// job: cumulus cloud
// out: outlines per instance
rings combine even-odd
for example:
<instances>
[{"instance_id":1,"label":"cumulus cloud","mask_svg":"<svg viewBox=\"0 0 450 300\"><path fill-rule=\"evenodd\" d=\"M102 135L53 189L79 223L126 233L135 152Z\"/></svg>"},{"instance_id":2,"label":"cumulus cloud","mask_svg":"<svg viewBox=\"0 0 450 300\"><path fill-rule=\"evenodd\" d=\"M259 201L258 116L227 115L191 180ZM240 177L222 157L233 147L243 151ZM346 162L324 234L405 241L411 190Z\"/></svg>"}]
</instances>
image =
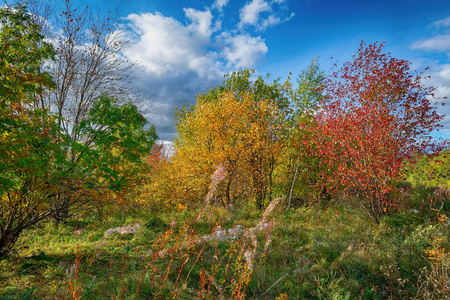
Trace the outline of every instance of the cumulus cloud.
<instances>
[{"instance_id":1,"label":"cumulus cloud","mask_svg":"<svg viewBox=\"0 0 450 300\"><path fill-rule=\"evenodd\" d=\"M240 68L254 68L264 57L268 50L265 39L259 35L251 32L242 27L242 21L252 25L256 28L264 28L275 25L285 20L286 6L283 0L275 0L268 2L261 0L254 0L242 8L240 21L234 22L232 18L224 19L223 8L227 6L229 0L215 0L212 5L201 10L190 8L183 8L185 17L182 21L157 12L149 13L131 14L126 18L129 22L130 34L134 37L130 46L124 51L124 55L132 61L139 63L142 67L142 71L136 78L136 85L155 94L154 103L154 113L150 118L155 124L162 139L169 140L175 136L173 121L174 107L180 107L184 101L192 102L195 95L222 81L224 74L232 70ZM221 28L223 19L227 21L226 29ZM271 13L263 16L260 12Z\"/></svg>"},{"instance_id":2,"label":"cumulus cloud","mask_svg":"<svg viewBox=\"0 0 450 300\"><path fill-rule=\"evenodd\" d=\"M264 40L260 37L252 37L247 34L233 36L228 33L225 33L220 36L220 38L225 45L222 54L227 60L229 65L234 66L238 68L243 68L253 66L268 52L268 48Z\"/></svg>"},{"instance_id":3,"label":"cumulus cloud","mask_svg":"<svg viewBox=\"0 0 450 300\"><path fill-rule=\"evenodd\" d=\"M250 25L261 31L266 29L267 27L274 26L282 22L290 20L294 15L295 13L287 14L288 10L286 5L285 0L274 0L270 1L262 0L253 0L246 4L240 11L240 21L239 25L241 28L247 25ZM275 10L275 6L277 9Z\"/></svg>"},{"instance_id":4,"label":"cumulus cloud","mask_svg":"<svg viewBox=\"0 0 450 300\"><path fill-rule=\"evenodd\" d=\"M443 99L446 98L450 98L450 64L439 61L439 58L427 59L424 64L429 68L426 75L430 75L430 78L424 79L423 83L428 86L432 86L436 89L434 94L436 99L441 103L447 104L444 106L439 105L437 108L438 113L445 115L445 117L441 124L445 127L441 131L450 137L450 110L449 99ZM414 49L445 53L450 57L450 34L441 34L415 42L410 46ZM443 29L450 27L450 17L433 22L431 25L436 28Z\"/></svg>"},{"instance_id":5,"label":"cumulus cloud","mask_svg":"<svg viewBox=\"0 0 450 300\"><path fill-rule=\"evenodd\" d=\"M213 16L209 10L203 11L199 11L192 8L184 8L185 15L192 23L188 27L192 33L197 35L205 40L205 42L209 41L212 32L221 28L217 27L211 28Z\"/></svg>"},{"instance_id":6,"label":"cumulus cloud","mask_svg":"<svg viewBox=\"0 0 450 300\"><path fill-rule=\"evenodd\" d=\"M445 103L445 106L439 105L438 112L445 115L445 117L442 123L447 134L450 135L450 110L449 99L442 99L445 97L450 97L450 64L433 64L431 67L429 72L430 78L423 83L436 88L435 93L436 98L438 99L440 103Z\"/></svg>"},{"instance_id":7,"label":"cumulus cloud","mask_svg":"<svg viewBox=\"0 0 450 300\"><path fill-rule=\"evenodd\" d=\"M204 72L214 64L214 57L204 49L209 44L209 39L211 32L211 18L208 12L200 12L192 10L186 10L186 15L194 21L189 26L185 26L175 19L170 17L166 17L159 13L132 14L127 17L132 23L132 27L138 37L134 44L124 52L132 60L141 63L147 71L153 75L162 76L175 76L181 71L196 70L200 73L206 74Z\"/></svg>"},{"instance_id":8,"label":"cumulus cloud","mask_svg":"<svg viewBox=\"0 0 450 300\"><path fill-rule=\"evenodd\" d=\"M220 11L222 11L224 7L228 5L229 0L215 0L215 1L212 7L218 9Z\"/></svg>"},{"instance_id":9,"label":"cumulus cloud","mask_svg":"<svg viewBox=\"0 0 450 300\"><path fill-rule=\"evenodd\" d=\"M437 58L433 58L433 60L427 59L425 63L429 69L426 75L430 75L430 78L424 79L423 84L436 88L434 93L436 98L440 104L446 104L445 106L439 105L437 108L437 112L442 115L445 115L444 119L441 124L444 126L441 130L445 135L450 136L450 110L449 99L443 99L446 98L450 98L450 64L441 61ZM412 49L424 50L428 51L445 53L450 57L450 34L446 33L447 28L450 28L450 17L431 23L432 27L442 30L441 34L433 36L429 38L414 42L411 46Z\"/></svg>"},{"instance_id":10,"label":"cumulus cloud","mask_svg":"<svg viewBox=\"0 0 450 300\"><path fill-rule=\"evenodd\" d=\"M266 1L262 0L252 0L251 2L247 4L241 9L240 14L241 24L246 24L255 25L259 22L260 16L261 13L267 11L271 11L271 6Z\"/></svg>"},{"instance_id":11,"label":"cumulus cloud","mask_svg":"<svg viewBox=\"0 0 450 300\"><path fill-rule=\"evenodd\" d=\"M281 22L281 19L278 17L270 15L267 19L263 20L261 26L262 28L266 28L270 26L273 26Z\"/></svg>"}]
</instances>

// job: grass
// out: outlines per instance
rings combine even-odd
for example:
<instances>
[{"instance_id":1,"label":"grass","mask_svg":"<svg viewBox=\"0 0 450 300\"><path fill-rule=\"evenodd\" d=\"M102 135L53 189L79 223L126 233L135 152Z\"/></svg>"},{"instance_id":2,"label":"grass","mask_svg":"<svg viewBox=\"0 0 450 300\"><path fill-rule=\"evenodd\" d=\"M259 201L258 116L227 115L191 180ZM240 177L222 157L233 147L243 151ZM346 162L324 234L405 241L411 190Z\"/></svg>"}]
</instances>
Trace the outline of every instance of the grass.
<instances>
[{"instance_id":1,"label":"grass","mask_svg":"<svg viewBox=\"0 0 450 300\"><path fill-rule=\"evenodd\" d=\"M195 224L196 211L182 212L173 211L162 213L143 208L132 211L114 211L101 219L89 215L58 226L50 222L36 226L23 235L17 245L18 256L0 261L0 299L164 299L168 298L191 299L201 297L205 299L338 299L449 299L449 231L441 217L450 213L450 203L424 203L412 193L409 197L410 207L420 208L421 212L416 214L406 209L389 214L377 225L363 212L349 202L329 207L297 207L286 212L279 208L269 216L267 229L254 231L254 239L250 237L226 241L187 243L212 233L219 223L225 230L238 224L247 229L257 225L263 213L249 205L243 205L231 211L218 208ZM127 224L142 223L140 233L125 235L115 234L106 239L102 239L106 230ZM251 268L246 257L249 253L255 253Z\"/></svg>"}]
</instances>

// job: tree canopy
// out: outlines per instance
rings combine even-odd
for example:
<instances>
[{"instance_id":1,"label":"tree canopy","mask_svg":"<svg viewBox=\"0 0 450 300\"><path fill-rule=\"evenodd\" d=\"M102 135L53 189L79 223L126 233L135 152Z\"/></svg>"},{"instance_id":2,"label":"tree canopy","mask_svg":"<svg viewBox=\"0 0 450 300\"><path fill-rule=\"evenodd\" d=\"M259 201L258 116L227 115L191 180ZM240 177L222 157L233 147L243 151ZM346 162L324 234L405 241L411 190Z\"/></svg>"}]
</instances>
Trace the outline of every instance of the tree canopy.
<instances>
[{"instance_id":1,"label":"tree canopy","mask_svg":"<svg viewBox=\"0 0 450 300\"><path fill-rule=\"evenodd\" d=\"M0 8L0 43L0 71L2 79L0 86L0 256L8 253L22 231L50 216L57 216L73 204L80 205L97 201L101 192L107 189L118 190L131 184L141 176L146 165L142 163L141 157L151 152L152 146L157 138L154 127L144 128L148 123L135 106L131 104L119 105L114 98L104 95L91 107L88 117L72 128L81 139L73 140L60 126L61 116L53 114L46 108L36 107L34 101L55 86L50 75L41 69L44 59L52 59L55 52L52 46L43 41L39 26L34 23L25 6L18 5L14 8Z\"/></svg>"},{"instance_id":2,"label":"tree canopy","mask_svg":"<svg viewBox=\"0 0 450 300\"><path fill-rule=\"evenodd\" d=\"M443 116L437 114L435 107L429 98L433 96L433 88L423 86L420 74L415 74L410 71L410 65L408 61L394 58L390 55L382 52L384 45L375 43L367 45L362 43L353 60L345 63L325 81L325 96L315 117L315 123L300 124L309 133L301 139L302 148L313 149L309 155L318 158L323 167L321 173L321 183L331 194L356 194L376 222L392 205L392 193L396 183L403 178L402 167L406 162L414 161L419 154L436 149L437 145L429 134L439 126Z\"/></svg>"}]
</instances>

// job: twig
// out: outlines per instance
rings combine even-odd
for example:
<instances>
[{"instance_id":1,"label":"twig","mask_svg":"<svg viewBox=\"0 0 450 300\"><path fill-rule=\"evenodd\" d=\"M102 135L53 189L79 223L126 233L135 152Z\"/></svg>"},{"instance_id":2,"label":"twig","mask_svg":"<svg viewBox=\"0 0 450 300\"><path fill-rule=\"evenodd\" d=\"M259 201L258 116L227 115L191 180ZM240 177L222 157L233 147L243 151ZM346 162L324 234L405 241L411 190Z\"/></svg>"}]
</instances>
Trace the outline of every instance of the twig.
<instances>
[{"instance_id":1,"label":"twig","mask_svg":"<svg viewBox=\"0 0 450 300\"><path fill-rule=\"evenodd\" d=\"M257 300L261 298L263 296L274 286L280 281L286 277L287 277L289 273L287 273L287 274L280 278L274 283L262 294L257 298L255 299Z\"/></svg>"},{"instance_id":2,"label":"twig","mask_svg":"<svg viewBox=\"0 0 450 300\"><path fill-rule=\"evenodd\" d=\"M289 197L288 205L286 210L289 210L291 205L292 193L293 193L294 185L296 180L297 174L299 167L299 161L300 157L298 155L297 159L296 168L294 176L291 187Z\"/></svg>"},{"instance_id":3,"label":"twig","mask_svg":"<svg viewBox=\"0 0 450 300\"><path fill-rule=\"evenodd\" d=\"M209 278L211 282L218 292L219 292L220 296L218 299L224 299L223 291L222 288L221 289L215 280L214 277L210 276L208 272L205 270L203 270Z\"/></svg>"}]
</instances>

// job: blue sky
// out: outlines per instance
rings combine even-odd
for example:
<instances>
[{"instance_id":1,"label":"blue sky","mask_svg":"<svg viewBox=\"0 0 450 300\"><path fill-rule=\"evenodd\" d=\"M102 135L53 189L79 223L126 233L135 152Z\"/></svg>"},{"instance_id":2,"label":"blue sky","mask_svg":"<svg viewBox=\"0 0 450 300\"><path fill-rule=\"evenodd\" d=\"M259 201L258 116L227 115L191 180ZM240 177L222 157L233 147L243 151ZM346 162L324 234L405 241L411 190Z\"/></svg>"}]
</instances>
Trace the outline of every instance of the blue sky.
<instances>
[{"instance_id":1,"label":"blue sky","mask_svg":"<svg viewBox=\"0 0 450 300\"><path fill-rule=\"evenodd\" d=\"M413 69L421 70L430 66L428 73L432 78L424 83L437 87L438 96L450 96L450 0L379 0L375 1L357 0L250 0L246 1L224 0L181 1L171 0L95 0L71 0L76 5L88 5L103 11L118 8L123 22L127 23L135 42L123 54L142 65L141 72L136 84L152 92L155 96L153 100L154 113L149 117L157 126L158 133L163 140L171 140L175 135L173 120L174 108L186 101L191 103L195 102L195 94L219 83L226 72L246 67L255 68L262 76L269 72L274 78L281 77L283 81L289 73L298 74L317 55L324 70L329 71L332 57L341 62L351 60L351 55L357 51L360 42L386 41L385 50L391 52L394 57L411 60ZM450 116L445 119L443 134L450 134ZM439 112L450 115L450 107L439 108Z\"/></svg>"}]
</instances>

